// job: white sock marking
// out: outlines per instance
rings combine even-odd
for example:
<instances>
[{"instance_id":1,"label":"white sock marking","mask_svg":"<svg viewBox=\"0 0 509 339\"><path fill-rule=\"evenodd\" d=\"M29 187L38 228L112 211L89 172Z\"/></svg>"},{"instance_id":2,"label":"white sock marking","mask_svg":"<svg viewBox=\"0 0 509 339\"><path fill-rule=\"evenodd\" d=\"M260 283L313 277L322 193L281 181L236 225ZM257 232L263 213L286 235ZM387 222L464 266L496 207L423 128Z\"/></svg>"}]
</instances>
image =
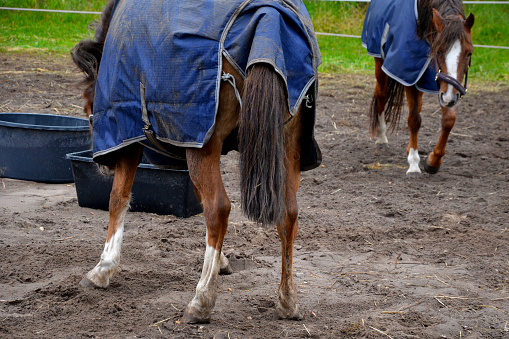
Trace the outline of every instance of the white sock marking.
<instances>
[{"instance_id":1,"label":"white sock marking","mask_svg":"<svg viewBox=\"0 0 509 339\"><path fill-rule=\"evenodd\" d=\"M109 284L109 279L116 274L120 266L121 248L123 240L124 224L125 216L129 207L127 205L122 212L119 220L120 224L117 228L117 230L113 236L106 242L99 263L85 276L96 285L100 287L107 287Z\"/></svg>"},{"instance_id":2,"label":"white sock marking","mask_svg":"<svg viewBox=\"0 0 509 339\"><path fill-rule=\"evenodd\" d=\"M196 293L189 305L190 306L196 309L202 314L210 314L215 304L217 294L216 293L216 282L220 267L220 260L221 252L208 245L208 233L206 239L207 244L204 259L201 277L196 288Z\"/></svg>"},{"instance_id":3,"label":"white sock marking","mask_svg":"<svg viewBox=\"0 0 509 339\"><path fill-rule=\"evenodd\" d=\"M419 167L420 158L418 152L418 150L414 150L412 147L409 152L408 157L409 168L407 172L406 173L407 175L411 173L421 173L421 171Z\"/></svg>"},{"instance_id":4,"label":"white sock marking","mask_svg":"<svg viewBox=\"0 0 509 339\"><path fill-rule=\"evenodd\" d=\"M383 111L378 120L380 122L379 123L376 134L376 138L375 145L384 144L388 144L388 140L386 134L387 127L386 126L385 119L385 115Z\"/></svg>"}]
</instances>

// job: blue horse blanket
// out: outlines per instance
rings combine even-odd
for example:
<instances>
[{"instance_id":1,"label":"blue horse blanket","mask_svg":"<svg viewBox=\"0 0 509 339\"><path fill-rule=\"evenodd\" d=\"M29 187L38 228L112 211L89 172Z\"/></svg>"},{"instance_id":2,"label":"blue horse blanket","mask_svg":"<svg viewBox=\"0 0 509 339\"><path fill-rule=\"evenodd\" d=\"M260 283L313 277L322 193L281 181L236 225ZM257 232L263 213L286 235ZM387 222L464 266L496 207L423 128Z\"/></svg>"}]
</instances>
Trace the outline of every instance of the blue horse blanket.
<instances>
[{"instance_id":1,"label":"blue horse blanket","mask_svg":"<svg viewBox=\"0 0 509 339\"><path fill-rule=\"evenodd\" d=\"M145 125L141 110L145 108L158 140L173 146L201 148L209 139L214 129L221 81L226 79L222 72L222 60L223 56L244 76L250 65L260 62L271 64L286 82L290 112L293 116L308 93L316 98L317 68L322 61L309 15L302 1L294 0L266 1L254 0L215 1L211 0L116 0L104 48L97 79L93 115L93 154L95 162L104 163L105 155L135 142L149 143L142 130ZM309 141L314 142L314 100L308 102L313 106Z\"/></svg>"},{"instance_id":2,"label":"blue horse blanket","mask_svg":"<svg viewBox=\"0 0 509 339\"><path fill-rule=\"evenodd\" d=\"M416 32L418 13L417 0L371 0L365 18L362 33L362 44L367 50L368 55L383 59L383 71L389 76L405 86L416 86L420 91L435 93L439 90L435 81L436 71L434 66L431 62L430 43L417 37Z\"/></svg>"}]
</instances>

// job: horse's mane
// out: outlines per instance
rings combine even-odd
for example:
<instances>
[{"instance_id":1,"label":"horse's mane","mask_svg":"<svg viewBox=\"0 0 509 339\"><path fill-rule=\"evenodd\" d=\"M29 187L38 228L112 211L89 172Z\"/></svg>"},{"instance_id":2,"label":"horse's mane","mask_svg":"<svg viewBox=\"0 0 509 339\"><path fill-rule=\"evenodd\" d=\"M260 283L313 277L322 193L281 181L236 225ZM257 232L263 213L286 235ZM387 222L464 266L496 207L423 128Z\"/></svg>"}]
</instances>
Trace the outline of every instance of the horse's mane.
<instances>
[{"instance_id":1,"label":"horse's mane","mask_svg":"<svg viewBox=\"0 0 509 339\"><path fill-rule=\"evenodd\" d=\"M90 26L95 32L93 39L86 39L80 42L72 49L71 54L74 63L82 70L86 77L83 82L87 87L83 96L88 99L92 105L95 89L95 83L97 78L97 74L102 56L102 52L114 6L116 0L110 0L104 11L102 12L101 21L95 21Z\"/></svg>"},{"instance_id":2,"label":"horse's mane","mask_svg":"<svg viewBox=\"0 0 509 339\"><path fill-rule=\"evenodd\" d=\"M418 16L416 34L421 39L431 41L431 52L433 56L440 50L448 51L454 42L463 37L464 32L463 21L465 17L462 0L418 0ZM433 24L433 9L437 10L443 19L444 29L448 34L442 34L437 38L437 31Z\"/></svg>"}]
</instances>

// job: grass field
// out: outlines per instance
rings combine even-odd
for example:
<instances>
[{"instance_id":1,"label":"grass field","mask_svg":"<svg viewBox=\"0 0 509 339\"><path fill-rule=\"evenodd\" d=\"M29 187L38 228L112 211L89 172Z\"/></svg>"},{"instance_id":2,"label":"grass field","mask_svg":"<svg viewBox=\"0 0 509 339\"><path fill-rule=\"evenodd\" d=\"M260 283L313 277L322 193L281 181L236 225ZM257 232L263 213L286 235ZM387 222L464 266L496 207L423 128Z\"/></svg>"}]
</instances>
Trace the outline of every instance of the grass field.
<instances>
[{"instance_id":1,"label":"grass field","mask_svg":"<svg viewBox=\"0 0 509 339\"><path fill-rule=\"evenodd\" d=\"M0 53L24 52L50 54L67 55L72 47L80 40L92 34L88 27L90 21L99 19L97 15L49 13L0 10ZM317 32L336 33L360 35L365 12L368 4L362 3L331 1L304 1L309 11ZM323 60L320 71L326 73L354 72L373 73L373 60L366 55L366 51L361 45L360 39L325 36L318 35L318 40ZM509 46L509 0L507 5L465 5L467 15L471 12L475 14L476 19L473 31L475 45L487 45ZM509 82L509 50L475 48L470 75L473 79L489 81ZM0 7L9 7L83 10L100 12L107 0L0 0Z\"/></svg>"}]
</instances>

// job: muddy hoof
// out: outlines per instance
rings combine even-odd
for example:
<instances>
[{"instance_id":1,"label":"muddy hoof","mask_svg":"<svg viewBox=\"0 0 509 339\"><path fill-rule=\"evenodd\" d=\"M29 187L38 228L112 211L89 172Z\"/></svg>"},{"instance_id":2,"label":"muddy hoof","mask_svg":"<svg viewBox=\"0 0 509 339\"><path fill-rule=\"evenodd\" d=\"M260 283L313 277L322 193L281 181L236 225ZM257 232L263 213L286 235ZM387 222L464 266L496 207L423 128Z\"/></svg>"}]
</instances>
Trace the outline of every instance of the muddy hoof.
<instances>
[{"instance_id":1,"label":"muddy hoof","mask_svg":"<svg viewBox=\"0 0 509 339\"><path fill-rule=\"evenodd\" d=\"M303 318L296 305L293 307L284 307L283 308L281 304L277 305L276 306L276 310L275 315L277 319L284 320L302 320Z\"/></svg>"},{"instance_id":2,"label":"muddy hoof","mask_svg":"<svg viewBox=\"0 0 509 339\"><path fill-rule=\"evenodd\" d=\"M427 173L431 174L435 174L439 171L440 167L431 167L428 163L428 161L427 160L424 164L424 169Z\"/></svg>"},{"instance_id":3,"label":"muddy hoof","mask_svg":"<svg viewBox=\"0 0 509 339\"><path fill-rule=\"evenodd\" d=\"M219 275L229 275L233 273L233 269L232 269L230 264L227 265L227 266L220 268Z\"/></svg>"},{"instance_id":4,"label":"muddy hoof","mask_svg":"<svg viewBox=\"0 0 509 339\"><path fill-rule=\"evenodd\" d=\"M189 324L206 324L210 323L210 314L209 316L205 316L199 312L195 309L189 306L187 306L184 312L184 314L181 320L181 322Z\"/></svg>"},{"instance_id":5,"label":"muddy hoof","mask_svg":"<svg viewBox=\"0 0 509 339\"><path fill-rule=\"evenodd\" d=\"M83 278L80 282L79 284L83 287L88 288L94 288L97 286L90 281L90 280L85 277L83 277Z\"/></svg>"},{"instance_id":6,"label":"muddy hoof","mask_svg":"<svg viewBox=\"0 0 509 339\"><path fill-rule=\"evenodd\" d=\"M376 144L375 153L374 151L375 156L382 154L387 150L388 150L389 147L387 143L384 143L380 144Z\"/></svg>"},{"instance_id":7,"label":"muddy hoof","mask_svg":"<svg viewBox=\"0 0 509 339\"><path fill-rule=\"evenodd\" d=\"M276 309L275 314L274 312L275 319L282 320L287 320L300 321L304 319L304 317L298 311L292 313L282 312Z\"/></svg>"}]
</instances>

